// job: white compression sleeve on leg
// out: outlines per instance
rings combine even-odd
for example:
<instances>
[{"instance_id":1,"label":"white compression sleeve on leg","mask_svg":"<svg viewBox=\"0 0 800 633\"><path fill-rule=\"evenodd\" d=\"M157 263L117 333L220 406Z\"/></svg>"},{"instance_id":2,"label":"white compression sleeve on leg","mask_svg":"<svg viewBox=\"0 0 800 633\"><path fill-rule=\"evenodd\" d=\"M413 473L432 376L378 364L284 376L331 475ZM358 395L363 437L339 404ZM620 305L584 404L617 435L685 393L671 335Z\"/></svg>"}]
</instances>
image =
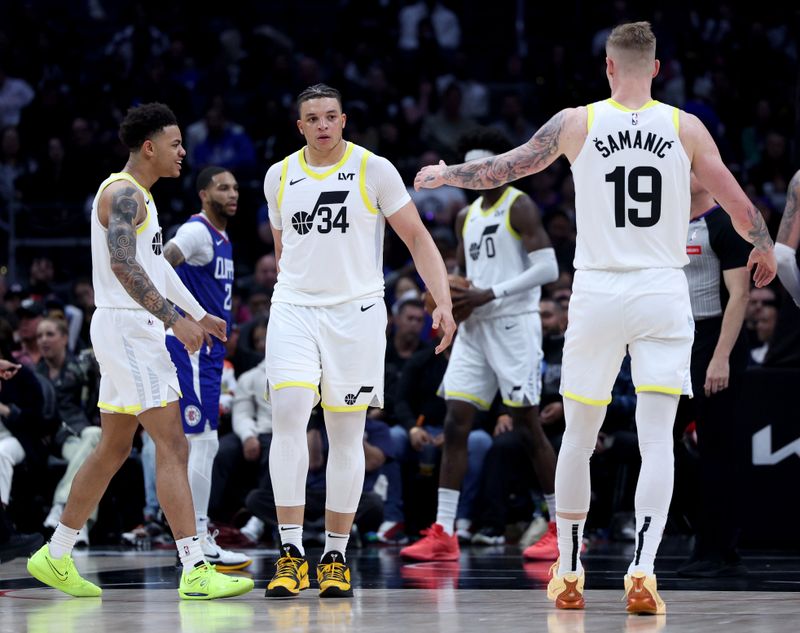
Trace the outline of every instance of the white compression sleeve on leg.
<instances>
[{"instance_id":1,"label":"white compression sleeve on leg","mask_svg":"<svg viewBox=\"0 0 800 633\"><path fill-rule=\"evenodd\" d=\"M589 405L565 397L563 401L566 426L558 456L555 480L556 511L579 514L588 512L591 494L589 462L595 448L599 431L605 417L606 407Z\"/></svg>"},{"instance_id":2,"label":"white compression sleeve on leg","mask_svg":"<svg viewBox=\"0 0 800 633\"><path fill-rule=\"evenodd\" d=\"M272 407L272 439L269 458L269 467L276 507L284 507L305 506L305 489L309 463L309 457L306 430L316 396L314 391L301 387L286 387L278 390L270 389L270 399Z\"/></svg>"},{"instance_id":3,"label":"white compression sleeve on leg","mask_svg":"<svg viewBox=\"0 0 800 633\"><path fill-rule=\"evenodd\" d=\"M217 430L208 430L198 434L187 434L189 447L188 468L188 478L193 501L196 520L196 527L198 536L207 532L208 518L207 514L210 497L213 463L219 447Z\"/></svg>"},{"instance_id":4,"label":"white compression sleeve on leg","mask_svg":"<svg viewBox=\"0 0 800 633\"><path fill-rule=\"evenodd\" d=\"M679 397L671 395L641 391L637 396L636 419L638 438L642 462L635 495L636 541L633 561L628 572L641 571L649 575L653 574L654 561L666 522L674 485L673 428Z\"/></svg>"},{"instance_id":5,"label":"white compression sleeve on leg","mask_svg":"<svg viewBox=\"0 0 800 633\"><path fill-rule=\"evenodd\" d=\"M329 443L329 452L326 473L326 509L340 513L351 513L356 511L362 491L365 475L365 457L363 441L366 418L366 411L340 412L332 412L325 409L324 414Z\"/></svg>"}]
</instances>

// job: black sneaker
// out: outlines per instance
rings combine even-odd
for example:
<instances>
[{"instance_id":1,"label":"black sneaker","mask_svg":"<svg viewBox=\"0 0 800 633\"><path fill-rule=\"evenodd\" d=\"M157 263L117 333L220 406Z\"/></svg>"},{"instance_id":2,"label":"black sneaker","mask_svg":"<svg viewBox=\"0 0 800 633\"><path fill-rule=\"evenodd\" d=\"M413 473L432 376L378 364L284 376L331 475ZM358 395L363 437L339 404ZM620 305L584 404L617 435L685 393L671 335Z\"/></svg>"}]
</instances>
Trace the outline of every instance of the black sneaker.
<instances>
[{"instance_id":1,"label":"black sneaker","mask_svg":"<svg viewBox=\"0 0 800 633\"><path fill-rule=\"evenodd\" d=\"M505 545L505 535L494 528L488 527L484 527L474 534L471 540L472 544L493 546L494 545Z\"/></svg>"}]
</instances>

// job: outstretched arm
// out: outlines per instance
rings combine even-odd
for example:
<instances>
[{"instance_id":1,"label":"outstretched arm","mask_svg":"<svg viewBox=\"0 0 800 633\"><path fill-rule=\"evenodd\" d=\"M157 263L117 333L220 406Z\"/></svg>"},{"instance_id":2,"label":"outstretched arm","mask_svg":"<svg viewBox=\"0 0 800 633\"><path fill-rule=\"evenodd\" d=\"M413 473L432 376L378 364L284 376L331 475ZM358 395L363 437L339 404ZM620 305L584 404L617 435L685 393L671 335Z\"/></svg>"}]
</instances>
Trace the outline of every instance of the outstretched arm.
<instances>
[{"instance_id":1,"label":"outstretched arm","mask_svg":"<svg viewBox=\"0 0 800 633\"><path fill-rule=\"evenodd\" d=\"M792 297L796 304L800 307L800 270L797 263L796 250L800 244L800 219L798 219L798 208L800 208L800 170L792 178L788 187L786 204L778 232L775 249L778 266L778 275L781 282Z\"/></svg>"},{"instance_id":2,"label":"outstretched arm","mask_svg":"<svg viewBox=\"0 0 800 633\"><path fill-rule=\"evenodd\" d=\"M775 276L777 268L773 243L761 213L750 200L722 160L716 144L708 131L696 116L681 111L680 116L680 138L690 158L692 169L701 184L708 190L731 219L733 226L740 235L754 246L748 265L748 271L755 267L754 281L757 287L762 287L770 282Z\"/></svg>"},{"instance_id":3,"label":"outstretched arm","mask_svg":"<svg viewBox=\"0 0 800 633\"><path fill-rule=\"evenodd\" d=\"M565 109L556 114L536 132L528 142L503 154L448 167L441 161L439 165L425 166L417 175L414 182L415 189L426 188L435 188L444 184L470 189L491 189L540 171L552 164L560 155L565 154L571 159L578 153L574 149L577 143L582 143L585 138L585 115L578 109ZM579 120L583 119L583 139L581 135Z\"/></svg>"}]
</instances>

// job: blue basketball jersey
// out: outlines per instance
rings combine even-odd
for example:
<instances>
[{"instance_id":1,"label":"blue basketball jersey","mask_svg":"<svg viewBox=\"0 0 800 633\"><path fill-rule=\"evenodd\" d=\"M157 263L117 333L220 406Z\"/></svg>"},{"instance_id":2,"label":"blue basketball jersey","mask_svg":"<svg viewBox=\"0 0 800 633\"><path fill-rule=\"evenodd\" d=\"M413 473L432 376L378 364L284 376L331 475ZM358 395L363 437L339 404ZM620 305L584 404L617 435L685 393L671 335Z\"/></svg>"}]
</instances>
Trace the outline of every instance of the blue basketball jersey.
<instances>
[{"instance_id":1,"label":"blue basketball jersey","mask_svg":"<svg viewBox=\"0 0 800 633\"><path fill-rule=\"evenodd\" d=\"M202 215L198 214L191 217L187 222L198 222L204 225L211 235L214 252L213 257L210 262L204 265L192 265L186 262L177 267L176 271L187 288L208 313L226 319L228 335L230 333L232 316L231 311L232 292L234 276L234 266L232 256L232 246L228 238L216 229L202 216ZM214 347L224 351L224 346L220 345Z\"/></svg>"}]
</instances>

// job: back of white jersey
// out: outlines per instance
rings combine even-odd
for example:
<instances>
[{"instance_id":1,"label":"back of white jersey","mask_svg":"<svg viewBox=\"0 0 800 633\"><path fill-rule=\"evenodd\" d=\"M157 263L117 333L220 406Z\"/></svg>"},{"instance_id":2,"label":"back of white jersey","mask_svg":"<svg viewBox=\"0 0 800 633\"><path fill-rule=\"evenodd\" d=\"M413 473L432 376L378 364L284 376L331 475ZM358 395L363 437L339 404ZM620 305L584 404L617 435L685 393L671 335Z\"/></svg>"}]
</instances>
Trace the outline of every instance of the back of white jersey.
<instances>
[{"instance_id":1,"label":"back of white jersey","mask_svg":"<svg viewBox=\"0 0 800 633\"><path fill-rule=\"evenodd\" d=\"M609 99L588 105L587 138L572 167L575 188L577 235L575 269L624 270L650 268L681 268L689 262L684 248L690 213L690 161L679 139L679 109L653 100L635 112Z\"/></svg>"},{"instance_id":2,"label":"back of white jersey","mask_svg":"<svg viewBox=\"0 0 800 633\"><path fill-rule=\"evenodd\" d=\"M272 301L309 306L327 306L373 297L382 297L384 292L383 263L384 216L367 195L366 168L370 153L364 148L349 142L342 160L322 173L315 171L306 164L302 149L286 158L282 163L277 201L281 224L282 252L279 264L280 270Z\"/></svg>"},{"instance_id":3,"label":"back of white jersey","mask_svg":"<svg viewBox=\"0 0 800 633\"><path fill-rule=\"evenodd\" d=\"M115 181L126 180L139 190L144 197L147 213L146 219L136 230L136 259L163 297L166 293L166 279L162 251L162 236L155 203L149 191L141 185L128 173L120 172L111 175L101 184L93 201L91 225L92 273L96 307L104 308L144 309L129 295L112 270L106 228L101 224L98 214L98 205L100 197L105 188Z\"/></svg>"},{"instance_id":4,"label":"back of white jersey","mask_svg":"<svg viewBox=\"0 0 800 633\"><path fill-rule=\"evenodd\" d=\"M517 232L512 227L510 221L510 211L513 203L523 192L509 186L494 205L485 210L480 207L484 198L480 197L470 205L462 230L467 276L477 288L489 288L498 283L517 276L529 267L528 255ZM473 318L492 318L538 311L540 287L530 291L497 298L473 311Z\"/></svg>"}]
</instances>

